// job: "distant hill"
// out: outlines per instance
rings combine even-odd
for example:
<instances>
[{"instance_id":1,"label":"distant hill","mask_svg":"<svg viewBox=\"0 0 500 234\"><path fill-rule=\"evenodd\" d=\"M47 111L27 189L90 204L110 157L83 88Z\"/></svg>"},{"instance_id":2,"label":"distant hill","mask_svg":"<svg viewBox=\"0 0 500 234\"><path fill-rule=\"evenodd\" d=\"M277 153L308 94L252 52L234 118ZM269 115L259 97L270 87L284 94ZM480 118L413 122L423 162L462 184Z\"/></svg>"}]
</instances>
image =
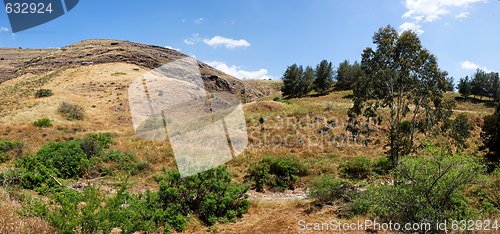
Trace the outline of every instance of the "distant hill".
<instances>
[{"instance_id":1,"label":"distant hill","mask_svg":"<svg viewBox=\"0 0 500 234\"><path fill-rule=\"evenodd\" d=\"M142 68L149 69L157 68L165 64L188 56L175 50L163 47L116 40L87 40L59 49L0 49L0 83L28 74L39 75L54 71L70 68L75 68L92 65L116 63L124 63L136 65ZM248 85L243 84L240 80L217 70L202 62L198 62L202 76L207 90L227 91L239 95L246 100L253 100L261 96L261 92Z\"/></svg>"}]
</instances>

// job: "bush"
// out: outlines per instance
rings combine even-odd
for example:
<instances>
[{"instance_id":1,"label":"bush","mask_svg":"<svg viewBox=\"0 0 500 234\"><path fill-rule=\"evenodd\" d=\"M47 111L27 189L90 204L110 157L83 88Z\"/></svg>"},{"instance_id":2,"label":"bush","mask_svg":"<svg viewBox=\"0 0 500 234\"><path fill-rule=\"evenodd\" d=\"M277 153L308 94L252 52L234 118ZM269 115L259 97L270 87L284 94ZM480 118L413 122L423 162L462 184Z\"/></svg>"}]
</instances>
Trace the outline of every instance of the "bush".
<instances>
[{"instance_id":1,"label":"bush","mask_svg":"<svg viewBox=\"0 0 500 234\"><path fill-rule=\"evenodd\" d=\"M294 189L296 183L301 176L305 176L307 172L303 164L296 159L279 157L277 158L265 157L259 164L255 164L250 167L247 171L247 179L253 182L253 186L257 191L262 192L266 186L273 188L277 188L281 190L288 189Z\"/></svg>"},{"instance_id":2,"label":"bush","mask_svg":"<svg viewBox=\"0 0 500 234\"><path fill-rule=\"evenodd\" d=\"M383 222L390 221L401 223L411 223L430 222L432 227L436 227L436 221L443 222L449 220L469 220L474 219L474 212L464 194L464 188L471 185L481 174L485 170L475 157L452 155L441 150L430 148L431 157L405 157L393 172L396 184L385 184L373 187L350 206L357 208L355 212L359 213L368 209L379 219ZM371 203L371 207L365 206ZM431 232L437 232L434 228Z\"/></svg>"},{"instance_id":3,"label":"bush","mask_svg":"<svg viewBox=\"0 0 500 234\"><path fill-rule=\"evenodd\" d=\"M339 180L329 176L323 176L314 180L313 180L309 186L308 192L310 197L314 199L316 204L318 205L333 204L338 201L351 201L350 197L354 191L352 185L347 181L343 180Z\"/></svg>"},{"instance_id":4,"label":"bush","mask_svg":"<svg viewBox=\"0 0 500 234\"><path fill-rule=\"evenodd\" d=\"M120 170L124 171L130 175L135 175L146 168L147 167L149 163L146 161L138 161L133 153L124 153L117 151L113 150L105 154L103 158L104 162L111 162L115 163L108 169L113 170Z\"/></svg>"},{"instance_id":5,"label":"bush","mask_svg":"<svg viewBox=\"0 0 500 234\"><path fill-rule=\"evenodd\" d=\"M234 222L245 213L249 205L248 201L245 194L249 187L242 185L238 185L231 183L231 176L225 165L199 174L184 178L180 178L180 174L177 171L168 173L166 177L160 179L160 186L159 195L162 206L171 213L167 216L173 217L178 216L174 214L181 214L184 216L192 212L196 214L205 224L211 225L218 221L225 222L229 221ZM182 218L171 219L176 223L168 223L178 229L182 229Z\"/></svg>"},{"instance_id":6,"label":"bush","mask_svg":"<svg viewBox=\"0 0 500 234\"><path fill-rule=\"evenodd\" d=\"M392 169L392 163L390 159L386 157L382 157L378 159L373 163L373 171L379 175L384 175L389 173Z\"/></svg>"},{"instance_id":7,"label":"bush","mask_svg":"<svg viewBox=\"0 0 500 234\"><path fill-rule=\"evenodd\" d=\"M152 233L162 226L167 230L172 228L178 231L183 230L191 215L195 215L206 224L211 225L218 221L225 222L234 222L245 213L249 205L245 194L249 187L231 183L231 177L225 165L187 178L180 178L180 174L176 171L169 172L164 176L156 178L160 185L159 192L148 191L135 195L127 191L126 186L121 186L115 196L108 197L102 196L97 189L91 186L85 188L82 193L70 189L64 188L52 194L49 206L40 200L28 204L24 213L45 218L52 226L62 233L71 233L75 232L88 233L110 233L113 228L118 227L125 233L143 232Z\"/></svg>"},{"instance_id":8,"label":"bush","mask_svg":"<svg viewBox=\"0 0 500 234\"><path fill-rule=\"evenodd\" d=\"M10 160L9 152L13 152L16 156L21 156L22 154L22 143L15 141L4 141L0 140L0 163Z\"/></svg>"},{"instance_id":9,"label":"bush","mask_svg":"<svg viewBox=\"0 0 500 234\"><path fill-rule=\"evenodd\" d=\"M67 103L68 102L63 102L58 108L58 112L68 120L83 120L85 117L85 113L83 107L79 105L75 104Z\"/></svg>"},{"instance_id":10,"label":"bush","mask_svg":"<svg viewBox=\"0 0 500 234\"><path fill-rule=\"evenodd\" d=\"M37 120L32 124L36 127L45 128L52 127L52 124L50 119L46 118L42 118Z\"/></svg>"},{"instance_id":11,"label":"bush","mask_svg":"<svg viewBox=\"0 0 500 234\"><path fill-rule=\"evenodd\" d=\"M53 94L52 90L48 89L39 89L41 90L37 90L35 94L35 97L38 98L48 97L53 96Z\"/></svg>"},{"instance_id":12,"label":"bush","mask_svg":"<svg viewBox=\"0 0 500 234\"><path fill-rule=\"evenodd\" d=\"M4 152L0 152L0 163L2 163L6 162L10 160L10 156L8 154Z\"/></svg>"},{"instance_id":13,"label":"bush","mask_svg":"<svg viewBox=\"0 0 500 234\"><path fill-rule=\"evenodd\" d=\"M341 175L342 177L352 179L365 179L369 178L372 174L372 160L368 158L364 157L358 157L356 158L352 158L350 159L346 162L340 165L340 169Z\"/></svg>"}]
</instances>

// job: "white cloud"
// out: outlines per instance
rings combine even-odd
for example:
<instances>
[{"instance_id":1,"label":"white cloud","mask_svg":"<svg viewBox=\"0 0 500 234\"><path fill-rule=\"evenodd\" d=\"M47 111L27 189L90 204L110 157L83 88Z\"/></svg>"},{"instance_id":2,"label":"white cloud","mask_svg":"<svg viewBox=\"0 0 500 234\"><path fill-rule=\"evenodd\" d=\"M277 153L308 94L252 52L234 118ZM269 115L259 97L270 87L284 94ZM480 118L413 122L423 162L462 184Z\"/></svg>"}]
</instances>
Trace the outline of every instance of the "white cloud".
<instances>
[{"instance_id":1,"label":"white cloud","mask_svg":"<svg viewBox=\"0 0 500 234\"><path fill-rule=\"evenodd\" d=\"M189 45L193 45L200 41L201 40L198 33L196 33L191 36L191 37L184 40L184 43Z\"/></svg>"},{"instance_id":2,"label":"white cloud","mask_svg":"<svg viewBox=\"0 0 500 234\"><path fill-rule=\"evenodd\" d=\"M467 70L474 70L481 69L485 71L486 72L492 72L492 70L491 70L486 67L482 67L479 65L473 62L466 60L461 63L461 68Z\"/></svg>"},{"instance_id":3,"label":"white cloud","mask_svg":"<svg viewBox=\"0 0 500 234\"><path fill-rule=\"evenodd\" d=\"M469 14L470 13L465 11L463 12L462 12L456 15L455 18L460 19L467 18Z\"/></svg>"},{"instance_id":4,"label":"white cloud","mask_svg":"<svg viewBox=\"0 0 500 234\"><path fill-rule=\"evenodd\" d=\"M5 27L0 27L0 33L10 32L9 31L9 29Z\"/></svg>"},{"instance_id":5,"label":"white cloud","mask_svg":"<svg viewBox=\"0 0 500 234\"><path fill-rule=\"evenodd\" d=\"M194 21L195 24L200 24L204 23L204 18L199 18L195 20Z\"/></svg>"},{"instance_id":6,"label":"white cloud","mask_svg":"<svg viewBox=\"0 0 500 234\"><path fill-rule=\"evenodd\" d=\"M409 30L413 31L419 35L423 34L425 32L422 29L421 25L419 25L415 23L405 22L399 27L400 29L400 31L405 31Z\"/></svg>"},{"instance_id":7,"label":"white cloud","mask_svg":"<svg viewBox=\"0 0 500 234\"><path fill-rule=\"evenodd\" d=\"M405 3L407 10L403 16L403 18L409 18L413 19L417 22L424 20L427 22L432 22L439 19L443 16L450 14L452 10L458 9L462 9L462 12L468 12L464 11L469 5L483 1L484 0L406 0Z\"/></svg>"},{"instance_id":8,"label":"white cloud","mask_svg":"<svg viewBox=\"0 0 500 234\"><path fill-rule=\"evenodd\" d=\"M218 61L208 61L204 63L206 63L211 66L225 73L238 78L241 79L257 79L264 80L273 79L273 77L269 74L267 69L260 69L256 71L249 71L243 70L238 66L233 65L229 66L225 63Z\"/></svg>"},{"instance_id":9,"label":"white cloud","mask_svg":"<svg viewBox=\"0 0 500 234\"><path fill-rule=\"evenodd\" d=\"M247 41L243 39L237 40L220 36L214 36L213 38L209 39L204 39L203 42L208 45L213 47L217 47L222 45L226 47L227 48L232 49L238 47L249 47L251 44Z\"/></svg>"},{"instance_id":10,"label":"white cloud","mask_svg":"<svg viewBox=\"0 0 500 234\"><path fill-rule=\"evenodd\" d=\"M456 13L455 18L460 19L468 17L469 13L467 10L471 4L473 4L485 1L486 0L404 0L406 11L401 17L408 20L400 26L400 29L411 29L415 30L418 34L422 34L424 31L422 28L422 23L430 23L440 19L443 17L453 13Z\"/></svg>"}]
</instances>

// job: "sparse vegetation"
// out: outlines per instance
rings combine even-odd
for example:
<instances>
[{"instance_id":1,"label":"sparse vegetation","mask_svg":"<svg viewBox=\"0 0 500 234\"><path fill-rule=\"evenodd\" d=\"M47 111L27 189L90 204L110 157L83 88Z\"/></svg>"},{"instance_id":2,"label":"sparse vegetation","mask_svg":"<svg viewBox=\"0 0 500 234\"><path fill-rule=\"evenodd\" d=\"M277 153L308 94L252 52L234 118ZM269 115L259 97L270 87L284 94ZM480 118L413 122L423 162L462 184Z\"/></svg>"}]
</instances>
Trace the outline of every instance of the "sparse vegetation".
<instances>
[{"instance_id":1,"label":"sparse vegetation","mask_svg":"<svg viewBox=\"0 0 500 234\"><path fill-rule=\"evenodd\" d=\"M277 157L265 157L260 163L252 165L247 171L248 174L247 179L251 181L256 190L262 192L266 188L277 189L281 190L288 189L295 189L296 183L300 177L306 175L307 171L301 162L293 158Z\"/></svg>"},{"instance_id":2,"label":"sparse vegetation","mask_svg":"<svg viewBox=\"0 0 500 234\"><path fill-rule=\"evenodd\" d=\"M309 194L310 198L314 199L316 205L335 204L333 203L339 202L344 203L342 202L350 201L351 197L354 193L354 188L349 181L336 179L329 176L323 176L314 180L309 186Z\"/></svg>"},{"instance_id":3,"label":"sparse vegetation","mask_svg":"<svg viewBox=\"0 0 500 234\"><path fill-rule=\"evenodd\" d=\"M85 118L85 112L83 107L79 105L66 102L63 102L58 108L58 112L68 120L84 120Z\"/></svg>"},{"instance_id":4,"label":"sparse vegetation","mask_svg":"<svg viewBox=\"0 0 500 234\"><path fill-rule=\"evenodd\" d=\"M46 118L43 118L39 119L33 122L33 125L36 127L45 128L52 127L52 123L50 119Z\"/></svg>"},{"instance_id":5,"label":"sparse vegetation","mask_svg":"<svg viewBox=\"0 0 500 234\"><path fill-rule=\"evenodd\" d=\"M371 159L364 157L357 157L348 160L344 163L340 165L340 167L341 175L346 178L353 179L368 179L372 174L372 169L373 163Z\"/></svg>"},{"instance_id":6,"label":"sparse vegetation","mask_svg":"<svg viewBox=\"0 0 500 234\"><path fill-rule=\"evenodd\" d=\"M391 221L401 223L417 223L425 220L431 223L432 230L436 231L435 221L454 220L465 220L477 218L473 208L465 196L465 188L477 181L483 171L483 167L477 159L473 157L460 155L452 155L442 150L434 148L429 148L430 156L424 156L404 158L393 173L395 184L373 185L365 195L360 195L351 207L356 208L355 213L371 212L372 215L382 221Z\"/></svg>"},{"instance_id":7,"label":"sparse vegetation","mask_svg":"<svg viewBox=\"0 0 500 234\"><path fill-rule=\"evenodd\" d=\"M52 90L48 89L39 89L41 90L37 90L35 94L35 97L38 98L48 97L53 96L53 94Z\"/></svg>"}]
</instances>

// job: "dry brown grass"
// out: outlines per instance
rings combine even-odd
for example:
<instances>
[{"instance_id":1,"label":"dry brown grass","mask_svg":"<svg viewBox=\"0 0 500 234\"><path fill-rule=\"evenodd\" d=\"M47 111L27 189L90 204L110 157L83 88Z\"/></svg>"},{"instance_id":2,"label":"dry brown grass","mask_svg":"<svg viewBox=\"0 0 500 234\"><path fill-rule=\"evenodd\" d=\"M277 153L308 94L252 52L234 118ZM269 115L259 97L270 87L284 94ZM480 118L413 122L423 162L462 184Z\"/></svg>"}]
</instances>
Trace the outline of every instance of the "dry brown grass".
<instances>
[{"instance_id":1,"label":"dry brown grass","mask_svg":"<svg viewBox=\"0 0 500 234\"><path fill-rule=\"evenodd\" d=\"M15 206L16 202L11 199L10 198L7 192L0 188L0 234L24 234L39 233L43 234L48 233L55 233L55 230L49 226L47 222L40 218L33 218L23 217L17 214L16 211L19 208Z\"/></svg>"}]
</instances>

